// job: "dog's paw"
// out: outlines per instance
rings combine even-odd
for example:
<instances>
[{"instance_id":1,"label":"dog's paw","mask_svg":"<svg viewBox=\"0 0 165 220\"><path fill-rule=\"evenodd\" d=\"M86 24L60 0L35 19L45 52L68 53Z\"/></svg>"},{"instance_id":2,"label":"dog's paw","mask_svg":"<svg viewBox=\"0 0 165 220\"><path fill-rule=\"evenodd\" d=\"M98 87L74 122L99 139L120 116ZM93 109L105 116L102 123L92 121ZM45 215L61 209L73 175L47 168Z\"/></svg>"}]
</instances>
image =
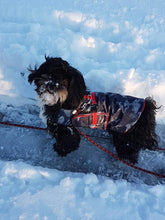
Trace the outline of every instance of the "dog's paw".
<instances>
[{"instance_id":1,"label":"dog's paw","mask_svg":"<svg viewBox=\"0 0 165 220\"><path fill-rule=\"evenodd\" d=\"M126 160L132 164L134 164L138 163L138 154L136 153L133 154L133 153L130 155L131 154L127 155L118 155L122 160Z\"/></svg>"},{"instance_id":2,"label":"dog's paw","mask_svg":"<svg viewBox=\"0 0 165 220\"><path fill-rule=\"evenodd\" d=\"M118 151L120 150L117 151L118 153L119 158L123 160L126 160L132 164L138 163L138 159L139 151L134 150L136 151L131 151L128 149L123 150L125 149L122 150L124 151Z\"/></svg>"},{"instance_id":3,"label":"dog's paw","mask_svg":"<svg viewBox=\"0 0 165 220\"><path fill-rule=\"evenodd\" d=\"M58 155L62 157L66 156L69 152L67 152L65 148L60 144L59 143L55 143L53 146L54 151L58 153Z\"/></svg>"},{"instance_id":4,"label":"dog's paw","mask_svg":"<svg viewBox=\"0 0 165 220\"><path fill-rule=\"evenodd\" d=\"M80 140L80 137L73 138L73 136L63 136L63 139L54 144L53 146L54 152L55 150L58 154L58 155L63 157L75 150L78 149Z\"/></svg>"}]
</instances>

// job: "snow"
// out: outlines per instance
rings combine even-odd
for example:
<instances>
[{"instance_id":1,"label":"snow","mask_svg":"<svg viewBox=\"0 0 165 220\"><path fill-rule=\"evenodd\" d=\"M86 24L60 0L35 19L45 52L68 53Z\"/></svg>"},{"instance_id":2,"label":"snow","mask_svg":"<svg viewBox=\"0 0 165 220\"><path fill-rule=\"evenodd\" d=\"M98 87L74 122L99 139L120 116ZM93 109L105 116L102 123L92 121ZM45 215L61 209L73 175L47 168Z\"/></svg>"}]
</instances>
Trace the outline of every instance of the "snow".
<instances>
[{"instance_id":1,"label":"snow","mask_svg":"<svg viewBox=\"0 0 165 220\"><path fill-rule=\"evenodd\" d=\"M62 172L45 168L31 166L21 162L1 162L0 164L1 190L2 190L0 202L1 206L1 219L69 219L93 219L97 220L102 219L125 219L155 219L156 217L163 220L165 210L164 205L165 199L164 197L165 189L163 185L156 186L138 185L134 185L123 180L117 181L107 178L99 177L93 174L75 174L67 172Z\"/></svg>"},{"instance_id":2,"label":"snow","mask_svg":"<svg viewBox=\"0 0 165 220\"><path fill-rule=\"evenodd\" d=\"M7 121L22 124L44 127L39 117L39 110L36 104L34 86L29 85L27 81L29 67L39 66L44 60L45 55L66 59L69 63L83 73L88 88L94 91L108 91L141 97L153 96L161 108L157 114L157 132L160 137L160 147L165 147L165 96L165 43L164 39L165 33L165 2L161 0L154 1L148 0L93 0L89 1L83 0L38 0L34 1L16 0L0 0L0 7L0 121ZM75 220L80 219L84 220L135 219L165 219L165 195L164 180L160 178L134 170L119 162L99 150L82 138L80 149L61 159L52 149L53 139L44 131L33 130L0 125L0 220L34 219L53 220ZM145 151L140 154L138 166L165 175L164 152L155 152ZM106 133L94 132L95 140L115 153L114 149Z\"/></svg>"}]
</instances>

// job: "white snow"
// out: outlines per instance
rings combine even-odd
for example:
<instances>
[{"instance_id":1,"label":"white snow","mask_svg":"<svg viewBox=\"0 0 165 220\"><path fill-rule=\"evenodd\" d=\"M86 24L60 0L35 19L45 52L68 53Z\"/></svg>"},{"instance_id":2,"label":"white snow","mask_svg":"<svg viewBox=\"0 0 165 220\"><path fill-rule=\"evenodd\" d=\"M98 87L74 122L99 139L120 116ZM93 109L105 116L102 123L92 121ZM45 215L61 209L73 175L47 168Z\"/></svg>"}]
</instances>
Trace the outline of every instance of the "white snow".
<instances>
[{"instance_id":1,"label":"white snow","mask_svg":"<svg viewBox=\"0 0 165 220\"><path fill-rule=\"evenodd\" d=\"M164 196L165 190L164 185L154 186L141 185L128 183L123 180L117 181L107 178L99 177L93 174L75 174L67 172L62 172L45 168L31 166L21 162L4 162L0 161L0 167L1 187L2 191L0 201L1 219L57 219L61 220L66 219L70 220L71 219L92 219L96 220L105 219L153 219L158 218L163 220L165 211L164 204Z\"/></svg>"},{"instance_id":2,"label":"white snow","mask_svg":"<svg viewBox=\"0 0 165 220\"><path fill-rule=\"evenodd\" d=\"M12 0L0 0L0 120L36 126L44 126L39 118L39 113L36 105L34 87L27 83L28 72L27 68L36 64L39 66L44 60L44 55L65 58L70 64L81 71L84 76L88 88L94 91L108 91L141 97L153 96L159 105L165 106L165 1L137 0L132 1L126 0L48 0ZM27 220L31 219L56 220L98 220L102 219L107 220L133 219L140 220L165 219L165 193L164 180L132 169L110 157L82 139L80 149L64 158L60 158L52 149L53 140L43 131L34 131L28 129L9 127L0 125L0 220ZM151 170L165 175L165 154L161 152L152 152L146 151L141 153L138 165ZM165 110L163 106L157 113L157 131L160 137L160 146L165 147ZM104 146L109 146L109 141L98 137L95 139ZM114 150L111 143L111 150Z\"/></svg>"}]
</instances>

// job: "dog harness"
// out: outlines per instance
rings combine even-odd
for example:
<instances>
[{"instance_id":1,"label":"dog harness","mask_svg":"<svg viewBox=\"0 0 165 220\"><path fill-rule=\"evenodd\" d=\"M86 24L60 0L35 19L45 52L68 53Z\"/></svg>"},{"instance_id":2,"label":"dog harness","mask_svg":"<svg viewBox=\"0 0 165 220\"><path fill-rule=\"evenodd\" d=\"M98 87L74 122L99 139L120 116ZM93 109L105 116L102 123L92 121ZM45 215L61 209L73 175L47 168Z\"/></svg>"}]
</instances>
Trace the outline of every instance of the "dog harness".
<instances>
[{"instance_id":1,"label":"dog harness","mask_svg":"<svg viewBox=\"0 0 165 220\"><path fill-rule=\"evenodd\" d=\"M92 93L84 96L84 101L76 112L68 110L61 109L57 114L57 120L56 118L57 123L69 126L72 124L77 127L95 128L113 131L123 133L125 133L131 129L136 123L144 110L145 106L145 100L130 96L123 96L119 94L111 93L101 93L95 92L97 93Z\"/></svg>"}]
</instances>

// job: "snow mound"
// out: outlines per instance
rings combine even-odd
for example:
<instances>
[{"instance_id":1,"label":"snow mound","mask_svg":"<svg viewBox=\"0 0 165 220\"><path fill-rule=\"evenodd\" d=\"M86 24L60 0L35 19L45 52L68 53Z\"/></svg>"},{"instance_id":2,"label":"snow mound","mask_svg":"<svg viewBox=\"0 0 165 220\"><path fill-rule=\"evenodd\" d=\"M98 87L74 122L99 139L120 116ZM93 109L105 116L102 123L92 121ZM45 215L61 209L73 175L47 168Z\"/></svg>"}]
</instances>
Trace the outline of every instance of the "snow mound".
<instances>
[{"instance_id":1,"label":"snow mound","mask_svg":"<svg viewBox=\"0 0 165 220\"><path fill-rule=\"evenodd\" d=\"M108 220L112 217L117 220L121 220L121 212L122 214L122 218L130 220L134 218L138 220L144 219L153 219L158 218L162 220L164 219L165 211L164 206L165 198L164 200L165 189L163 185L152 186L132 184L128 183L124 180L115 181L111 179L94 175L96 174L83 174L66 172L28 165L22 162L6 162L0 161L0 185L1 189L0 204L1 220L10 219L14 220L19 219L40 219L49 220L57 219L64 220L91 219L99 220L101 219Z\"/></svg>"}]
</instances>

